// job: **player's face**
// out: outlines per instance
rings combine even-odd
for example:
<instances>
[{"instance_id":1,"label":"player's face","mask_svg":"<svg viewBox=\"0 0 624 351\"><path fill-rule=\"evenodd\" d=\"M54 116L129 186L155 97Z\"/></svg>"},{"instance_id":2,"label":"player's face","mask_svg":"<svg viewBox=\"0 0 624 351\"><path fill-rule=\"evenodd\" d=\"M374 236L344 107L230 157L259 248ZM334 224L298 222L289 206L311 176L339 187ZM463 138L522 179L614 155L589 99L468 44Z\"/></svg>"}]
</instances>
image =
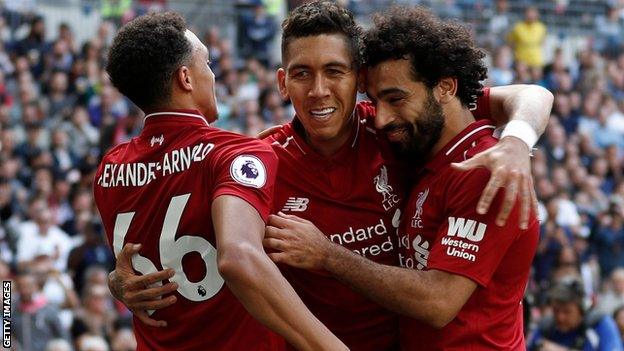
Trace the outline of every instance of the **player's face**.
<instances>
[{"instance_id":1,"label":"player's face","mask_svg":"<svg viewBox=\"0 0 624 351\"><path fill-rule=\"evenodd\" d=\"M383 132L394 146L400 157L404 157L411 162L423 162L429 154L439 139L444 125L444 116L441 106L434 96L431 89L422 83L413 80L409 60L400 59L398 60L388 60L368 69L366 81L368 95L375 104L377 111L375 122L376 128Z\"/></svg>"},{"instance_id":2,"label":"player's face","mask_svg":"<svg viewBox=\"0 0 624 351\"><path fill-rule=\"evenodd\" d=\"M553 303L553 313L555 321L557 328L562 332L568 332L578 328L583 321L583 315L579 307L576 303L572 302L565 303Z\"/></svg>"},{"instance_id":3,"label":"player's face","mask_svg":"<svg viewBox=\"0 0 624 351\"><path fill-rule=\"evenodd\" d=\"M207 118L209 123L215 121L218 113L216 101L215 88L215 77L209 66L209 54L206 47L196 36L193 32L186 30L186 38L192 43L193 51L189 68L191 75L193 79L192 83L193 87L193 98L199 111Z\"/></svg>"},{"instance_id":4,"label":"player's face","mask_svg":"<svg viewBox=\"0 0 624 351\"><path fill-rule=\"evenodd\" d=\"M281 94L285 98L290 98L299 119L305 128L310 143L336 141L342 143L349 137L351 116L355 106L357 87L357 74L347 42L343 35L337 34L328 34L295 39L288 46L288 57L283 69L278 70L278 81Z\"/></svg>"}]
</instances>

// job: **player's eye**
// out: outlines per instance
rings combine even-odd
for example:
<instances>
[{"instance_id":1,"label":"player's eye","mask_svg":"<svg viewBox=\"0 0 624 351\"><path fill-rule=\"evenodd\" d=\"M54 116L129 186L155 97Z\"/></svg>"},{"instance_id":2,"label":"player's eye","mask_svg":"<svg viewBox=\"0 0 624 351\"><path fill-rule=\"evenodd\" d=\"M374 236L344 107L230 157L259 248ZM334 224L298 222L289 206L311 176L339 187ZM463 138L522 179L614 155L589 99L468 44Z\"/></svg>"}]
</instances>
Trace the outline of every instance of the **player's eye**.
<instances>
[{"instance_id":1,"label":"player's eye","mask_svg":"<svg viewBox=\"0 0 624 351\"><path fill-rule=\"evenodd\" d=\"M391 97L393 98L389 98L388 101L391 104L395 105L401 102L402 100L403 102L403 98L399 97Z\"/></svg>"},{"instance_id":2,"label":"player's eye","mask_svg":"<svg viewBox=\"0 0 624 351\"><path fill-rule=\"evenodd\" d=\"M343 72L341 70L335 69L330 69L327 71L329 75L333 76L337 76L342 74Z\"/></svg>"},{"instance_id":3,"label":"player's eye","mask_svg":"<svg viewBox=\"0 0 624 351\"><path fill-rule=\"evenodd\" d=\"M307 78L309 75L310 74L306 71L298 71L293 74L293 77L299 79Z\"/></svg>"},{"instance_id":4,"label":"player's eye","mask_svg":"<svg viewBox=\"0 0 624 351\"><path fill-rule=\"evenodd\" d=\"M211 60L207 60L206 62L209 67L212 63L212 61Z\"/></svg>"}]
</instances>

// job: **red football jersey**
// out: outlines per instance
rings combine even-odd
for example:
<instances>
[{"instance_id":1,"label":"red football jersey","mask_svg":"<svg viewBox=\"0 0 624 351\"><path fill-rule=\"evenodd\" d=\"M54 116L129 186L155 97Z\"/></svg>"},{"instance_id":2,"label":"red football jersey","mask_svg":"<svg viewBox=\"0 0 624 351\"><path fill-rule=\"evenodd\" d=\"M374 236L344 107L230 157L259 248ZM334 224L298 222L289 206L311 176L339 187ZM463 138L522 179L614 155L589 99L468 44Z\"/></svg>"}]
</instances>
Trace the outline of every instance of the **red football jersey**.
<instances>
[{"instance_id":1,"label":"red football jersey","mask_svg":"<svg viewBox=\"0 0 624 351\"><path fill-rule=\"evenodd\" d=\"M420 172L410 195L399 232L399 259L401 266L416 269L434 269L465 276L479 285L454 320L445 327L439 330L407 317L401 318L401 347L405 350L492 350L524 350L522 299L527 282L531 263L537 246L539 225L533 213L530 222L529 229L525 231L519 229L519 203L515 206L505 226L499 227L494 223L503 199L503 192L498 193L488 213L482 216L476 213L477 203L489 179L489 171L482 168L465 172L458 171L451 168L450 163L465 160L493 146L498 141L491 136L494 128L489 120L481 120L473 123L459 134L431 159Z\"/></svg>"},{"instance_id":2,"label":"red football jersey","mask_svg":"<svg viewBox=\"0 0 624 351\"><path fill-rule=\"evenodd\" d=\"M265 221L270 209L277 167L277 156L265 143L208 126L203 116L197 111L180 110L155 113L146 116L145 125L139 136L110 150L103 159L97 173L94 188L95 198L109 241L117 254L126 242L143 244L139 257L133 257L133 266L138 272L145 274L168 268L174 268L177 274L170 280L178 283L177 304L154 312L153 318L167 320L167 328L150 328L136 319L134 325L139 350L275 350L273 334L251 317L225 284L217 269L217 250L211 215L212 201L218 196L227 194L239 197L251 204Z\"/></svg>"},{"instance_id":3,"label":"red football jersey","mask_svg":"<svg viewBox=\"0 0 624 351\"><path fill-rule=\"evenodd\" d=\"M312 221L330 240L377 262L390 265L397 265L396 244L396 231L400 222L401 207L405 188L401 173L389 153L388 144L376 134L370 119L374 114L374 109L370 103L358 104L354 116L353 130L348 142L332 157L324 157L317 153L304 141L301 123L296 119L270 138L280 162L274 201L276 211L292 214ZM395 315L352 290L325 272L314 272L283 266L282 272L311 311L339 338L353 350L366 350L377 351L390 350L398 344L398 321Z\"/></svg>"}]
</instances>

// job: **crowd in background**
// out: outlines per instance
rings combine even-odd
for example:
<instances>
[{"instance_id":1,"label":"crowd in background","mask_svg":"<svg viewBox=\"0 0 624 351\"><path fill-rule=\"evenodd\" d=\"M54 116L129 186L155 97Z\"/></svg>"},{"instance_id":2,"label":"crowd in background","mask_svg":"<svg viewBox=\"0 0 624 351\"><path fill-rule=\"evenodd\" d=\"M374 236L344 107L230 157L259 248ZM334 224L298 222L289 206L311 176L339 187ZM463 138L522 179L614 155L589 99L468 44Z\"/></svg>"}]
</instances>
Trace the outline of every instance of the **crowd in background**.
<instances>
[{"instance_id":1,"label":"crowd in background","mask_svg":"<svg viewBox=\"0 0 624 351\"><path fill-rule=\"evenodd\" d=\"M121 19L103 20L93 38L78 43L72 26L61 24L55 32L45 32L45 18L32 13L15 13L4 9L0 27L0 280L13 279L14 345L23 350L134 350L130 313L110 296L106 283L107 273L115 265L93 202L91 183L100 157L108 148L138 135L144 115L115 90L104 71L107 51ZM488 52L489 78L485 85L540 84L553 92L555 99L550 122L533 155L533 172L542 222L541 238L527 291L527 333L550 320L558 282L578 291L584 324L590 327L587 315L612 316L624 336L624 25L624 3L610 2L603 16L595 20L595 34L570 58L558 47L543 45L549 29L540 19L540 13L527 2L525 19L515 22L507 15L505 0L489 1L488 31L475 39ZM210 51L211 66L216 76L219 119L214 126L253 136L268 127L288 122L294 113L291 105L280 98L274 74L279 59L270 54L280 27L278 22L258 0L238 25L237 40L222 34L218 28L195 28ZM445 1L462 11L470 11L471 1ZM358 1L344 2L357 9ZM553 328L563 321L556 317Z\"/></svg>"}]
</instances>

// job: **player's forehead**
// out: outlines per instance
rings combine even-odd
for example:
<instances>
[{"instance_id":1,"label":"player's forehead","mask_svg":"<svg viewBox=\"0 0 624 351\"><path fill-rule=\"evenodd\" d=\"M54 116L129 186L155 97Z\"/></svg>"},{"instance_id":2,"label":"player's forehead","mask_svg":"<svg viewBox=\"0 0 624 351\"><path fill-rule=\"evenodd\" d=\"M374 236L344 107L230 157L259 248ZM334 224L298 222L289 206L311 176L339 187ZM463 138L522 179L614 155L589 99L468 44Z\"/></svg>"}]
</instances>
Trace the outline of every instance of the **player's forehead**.
<instances>
[{"instance_id":1,"label":"player's forehead","mask_svg":"<svg viewBox=\"0 0 624 351\"><path fill-rule=\"evenodd\" d=\"M396 60L391 60L383 61L371 67L368 67L366 71L366 81L367 93L376 99L379 94L391 89L403 89L407 90L416 83L412 78L410 61L406 59L400 59Z\"/></svg>"},{"instance_id":2,"label":"player's forehead","mask_svg":"<svg viewBox=\"0 0 624 351\"><path fill-rule=\"evenodd\" d=\"M191 30L187 29L185 32L185 36L189 42L190 42L193 49L193 54L197 54L208 57L208 49L195 34Z\"/></svg>"},{"instance_id":3,"label":"player's forehead","mask_svg":"<svg viewBox=\"0 0 624 351\"><path fill-rule=\"evenodd\" d=\"M349 46L348 40L344 34L333 33L331 34L322 34L306 36L293 39L287 46L287 62L285 62L286 68L297 67L302 65L312 67L322 67L330 63L337 63L351 67L353 59Z\"/></svg>"}]
</instances>

